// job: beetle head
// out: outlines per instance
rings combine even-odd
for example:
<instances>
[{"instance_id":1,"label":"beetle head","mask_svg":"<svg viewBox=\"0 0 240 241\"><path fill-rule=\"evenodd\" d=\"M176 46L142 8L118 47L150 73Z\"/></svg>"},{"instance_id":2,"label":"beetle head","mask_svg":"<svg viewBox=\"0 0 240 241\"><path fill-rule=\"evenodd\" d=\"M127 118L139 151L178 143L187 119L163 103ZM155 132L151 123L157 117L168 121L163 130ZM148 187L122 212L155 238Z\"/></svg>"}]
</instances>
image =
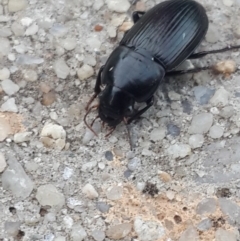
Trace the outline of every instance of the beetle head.
<instances>
[{"instance_id":1,"label":"beetle head","mask_svg":"<svg viewBox=\"0 0 240 241\"><path fill-rule=\"evenodd\" d=\"M99 98L100 102L99 103L99 116L101 120L109 125L109 126L114 127L118 125L123 119L125 117L130 115L134 101L129 95L125 93L120 89L114 86L108 85L107 85L105 89L100 93Z\"/></svg>"}]
</instances>

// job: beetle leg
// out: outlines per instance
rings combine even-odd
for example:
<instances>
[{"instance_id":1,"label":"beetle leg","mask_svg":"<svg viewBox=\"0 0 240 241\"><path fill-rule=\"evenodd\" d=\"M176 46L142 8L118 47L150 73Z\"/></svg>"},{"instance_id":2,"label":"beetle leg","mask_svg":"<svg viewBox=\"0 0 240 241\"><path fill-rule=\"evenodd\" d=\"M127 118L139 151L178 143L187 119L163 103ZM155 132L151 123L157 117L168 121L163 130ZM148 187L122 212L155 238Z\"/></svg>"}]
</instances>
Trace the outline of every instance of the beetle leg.
<instances>
[{"instance_id":1,"label":"beetle leg","mask_svg":"<svg viewBox=\"0 0 240 241\"><path fill-rule=\"evenodd\" d=\"M109 132L105 135L106 138L110 136L115 129L117 127L112 127Z\"/></svg>"},{"instance_id":2,"label":"beetle leg","mask_svg":"<svg viewBox=\"0 0 240 241\"><path fill-rule=\"evenodd\" d=\"M143 11L135 11L132 13L132 17L134 24L141 18L139 15L143 15L146 13Z\"/></svg>"},{"instance_id":3,"label":"beetle leg","mask_svg":"<svg viewBox=\"0 0 240 241\"><path fill-rule=\"evenodd\" d=\"M89 107L93 101L101 91L101 87L100 89L101 83L101 75L104 68L104 64L102 67L101 65L97 78L96 83L94 88L94 92L95 92L87 104L85 109L88 110L89 108Z\"/></svg>"},{"instance_id":4,"label":"beetle leg","mask_svg":"<svg viewBox=\"0 0 240 241\"><path fill-rule=\"evenodd\" d=\"M205 67L201 67L192 69L184 70L171 71L166 73L165 76L169 77L170 76L182 75L184 74L195 73L205 70L211 69L213 67L211 66L207 66Z\"/></svg>"},{"instance_id":5,"label":"beetle leg","mask_svg":"<svg viewBox=\"0 0 240 241\"><path fill-rule=\"evenodd\" d=\"M228 46L224 48L216 50L205 51L197 53L195 53L189 56L188 59L195 59L203 57L209 54L221 53L224 52L236 49L240 49L240 45L233 46L229 45L231 46Z\"/></svg>"},{"instance_id":6,"label":"beetle leg","mask_svg":"<svg viewBox=\"0 0 240 241\"><path fill-rule=\"evenodd\" d=\"M147 101L146 102L147 106L140 110L135 113L134 114L134 115L130 117L127 121L127 124L130 124L131 122L139 117L150 108L153 104L153 97Z\"/></svg>"}]
</instances>

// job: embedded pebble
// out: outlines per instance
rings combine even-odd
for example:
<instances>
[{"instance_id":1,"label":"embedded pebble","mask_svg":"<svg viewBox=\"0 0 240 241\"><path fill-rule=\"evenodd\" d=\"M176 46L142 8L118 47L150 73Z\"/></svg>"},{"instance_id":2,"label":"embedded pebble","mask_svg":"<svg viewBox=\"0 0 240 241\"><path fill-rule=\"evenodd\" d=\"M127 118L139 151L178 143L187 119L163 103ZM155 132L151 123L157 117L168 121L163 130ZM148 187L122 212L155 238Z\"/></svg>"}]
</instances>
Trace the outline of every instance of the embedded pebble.
<instances>
[{"instance_id":1,"label":"embedded pebble","mask_svg":"<svg viewBox=\"0 0 240 241\"><path fill-rule=\"evenodd\" d=\"M197 230L196 231L195 227L191 226L187 228L181 235L179 239L179 241L187 241L185 240L197 241L199 240L199 236Z\"/></svg>"},{"instance_id":2,"label":"embedded pebble","mask_svg":"<svg viewBox=\"0 0 240 241\"><path fill-rule=\"evenodd\" d=\"M234 112L234 108L231 106L227 106L223 108L219 114L224 118L226 118L226 119L231 117L232 115L233 117Z\"/></svg>"},{"instance_id":3,"label":"embedded pebble","mask_svg":"<svg viewBox=\"0 0 240 241\"><path fill-rule=\"evenodd\" d=\"M143 241L155 241L162 238L164 236L165 232L164 228L161 224L160 222L149 221L145 221L140 218L141 217L136 217L134 221L134 230L137 234L140 240ZM192 239L187 239L183 241L190 240Z\"/></svg>"},{"instance_id":4,"label":"embedded pebble","mask_svg":"<svg viewBox=\"0 0 240 241\"><path fill-rule=\"evenodd\" d=\"M0 153L0 173L2 173L5 169L7 165L4 154L1 152Z\"/></svg>"},{"instance_id":5,"label":"embedded pebble","mask_svg":"<svg viewBox=\"0 0 240 241\"><path fill-rule=\"evenodd\" d=\"M117 34L116 27L112 26L110 26L107 28L107 32L110 38L115 38Z\"/></svg>"},{"instance_id":6,"label":"embedded pebble","mask_svg":"<svg viewBox=\"0 0 240 241\"><path fill-rule=\"evenodd\" d=\"M220 228L216 231L215 236L216 241L238 241L238 238L236 234L228 230L225 230L221 228Z\"/></svg>"},{"instance_id":7,"label":"embedded pebble","mask_svg":"<svg viewBox=\"0 0 240 241\"><path fill-rule=\"evenodd\" d=\"M21 222L5 222L4 225L4 230L5 234L7 234L9 236L16 238L18 234L20 228Z\"/></svg>"},{"instance_id":8,"label":"embedded pebble","mask_svg":"<svg viewBox=\"0 0 240 241\"><path fill-rule=\"evenodd\" d=\"M109 9L109 10L114 11L119 13L123 13L125 12L130 8L130 4L128 0L106 0L107 5Z\"/></svg>"},{"instance_id":9,"label":"embedded pebble","mask_svg":"<svg viewBox=\"0 0 240 241\"><path fill-rule=\"evenodd\" d=\"M65 79L66 79L70 72L70 70L66 63L63 59L59 59L56 61L55 62L53 66L56 74L58 78Z\"/></svg>"},{"instance_id":10,"label":"embedded pebble","mask_svg":"<svg viewBox=\"0 0 240 241\"><path fill-rule=\"evenodd\" d=\"M30 141L32 134L32 132L22 132L20 133L16 133L14 136L14 142L16 143L20 143Z\"/></svg>"},{"instance_id":11,"label":"embedded pebble","mask_svg":"<svg viewBox=\"0 0 240 241\"><path fill-rule=\"evenodd\" d=\"M91 234L94 240L97 241L103 241L105 238L105 232L104 232L100 230L93 230Z\"/></svg>"},{"instance_id":12,"label":"embedded pebble","mask_svg":"<svg viewBox=\"0 0 240 241\"><path fill-rule=\"evenodd\" d=\"M27 36L35 35L37 33L39 29L38 25L35 23L33 24L26 29L25 34Z\"/></svg>"},{"instance_id":13,"label":"embedded pebble","mask_svg":"<svg viewBox=\"0 0 240 241\"><path fill-rule=\"evenodd\" d=\"M150 140L154 141L157 142L155 141L160 141L165 138L166 134L166 129L164 128L156 128L152 130L150 134Z\"/></svg>"},{"instance_id":14,"label":"embedded pebble","mask_svg":"<svg viewBox=\"0 0 240 241\"><path fill-rule=\"evenodd\" d=\"M12 81L8 79L6 79L1 82L2 88L7 95L13 95L19 91L20 87Z\"/></svg>"},{"instance_id":15,"label":"embedded pebble","mask_svg":"<svg viewBox=\"0 0 240 241\"><path fill-rule=\"evenodd\" d=\"M9 98L7 101L2 104L1 109L1 110L5 112L5 111L8 112L18 112L18 108L15 103L15 98Z\"/></svg>"},{"instance_id":16,"label":"embedded pebble","mask_svg":"<svg viewBox=\"0 0 240 241\"><path fill-rule=\"evenodd\" d=\"M11 29L14 34L16 37L23 36L25 32L24 28L19 22L16 21L11 25Z\"/></svg>"},{"instance_id":17,"label":"embedded pebble","mask_svg":"<svg viewBox=\"0 0 240 241\"><path fill-rule=\"evenodd\" d=\"M168 96L170 99L170 100L175 101L181 100L181 95L173 91L169 91Z\"/></svg>"},{"instance_id":18,"label":"embedded pebble","mask_svg":"<svg viewBox=\"0 0 240 241\"><path fill-rule=\"evenodd\" d=\"M43 97L41 103L41 104L45 106L49 106L53 104L56 100L56 95L54 91L49 91L51 92L45 93L44 92Z\"/></svg>"},{"instance_id":19,"label":"embedded pebble","mask_svg":"<svg viewBox=\"0 0 240 241\"><path fill-rule=\"evenodd\" d=\"M37 80L38 79L38 75L37 75L36 71L29 69L24 71L23 70L24 78L27 82L28 81L32 82Z\"/></svg>"},{"instance_id":20,"label":"embedded pebble","mask_svg":"<svg viewBox=\"0 0 240 241\"><path fill-rule=\"evenodd\" d=\"M41 142L47 147L52 148L57 148L55 149L61 150L64 148L66 139L66 131L64 130L62 126L55 124L49 123L44 126L41 132L40 137Z\"/></svg>"},{"instance_id":21,"label":"embedded pebble","mask_svg":"<svg viewBox=\"0 0 240 241\"><path fill-rule=\"evenodd\" d=\"M232 223L239 225L240 225L240 206L234 201L224 198L219 198L219 203L221 210L222 211L224 215L228 216Z\"/></svg>"},{"instance_id":22,"label":"embedded pebble","mask_svg":"<svg viewBox=\"0 0 240 241\"><path fill-rule=\"evenodd\" d=\"M136 157L135 157L129 161L127 166L130 171L135 171L136 169L140 164L140 159Z\"/></svg>"},{"instance_id":23,"label":"embedded pebble","mask_svg":"<svg viewBox=\"0 0 240 241\"><path fill-rule=\"evenodd\" d=\"M197 229L200 231L206 231L210 229L211 227L212 229L213 223L211 220L212 219L207 218L203 220L197 225Z\"/></svg>"},{"instance_id":24,"label":"embedded pebble","mask_svg":"<svg viewBox=\"0 0 240 241\"><path fill-rule=\"evenodd\" d=\"M67 38L61 41L61 45L65 50L70 51L74 49L75 49L75 48L77 44L76 39L74 38Z\"/></svg>"},{"instance_id":25,"label":"embedded pebble","mask_svg":"<svg viewBox=\"0 0 240 241\"><path fill-rule=\"evenodd\" d=\"M189 138L189 144L191 147L191 148L195 149L201 147L203 145L204 141L204 136L201 134L194 134L196 135L191 135Z\"/></svg>"},{"instance_id":26,"label":"embedded pebble","mask_svg":"<svg viewBox=\"0 0 240 241\"><path fill-rule=\"evenodd\" d=\"M231 7L234 3L234 1L232 0L222 0L223 4L228 7Z\"/></svg>"},{"instance_id":27,"label":"embedded pebble","mask_svg":"<svg viewBox=\"0 0 240 241\"><path fill-rule=\"evenodd\" d=\"M79 79L81 80L85 80L91 77L92 75L93 77L94 72L93 68L90 66L86 64L84 64L79 70L78 68L77 74Z\"/></svg>"},{"instance_id":28,"label":"embedded pebble","mask_svg":"<svg viewBox=\"0 0 240 241\"><path fill-rule=\"evenodd\" d=\"M5 68L4 68L0 70L0 80L5 80L9 79L10 75L10 73L9 69Z\"/></svg>"},{"instance_id":29,"label":"embedded pebble","mask_svg":"<svg viewBox=\"0 0 240 241\"><path fill-rule=\"evenodd\" d=\"M166 172L162 171L161 171L159 175L161 180L165 182L166 183L172 181L172 178L170 174Z\"/></svg>"},{"instance_id":30,"label":"embedded pebble","mask_svg":"<svg viewBox=\"0 0 240 241\"><path fill-rule=\"evenodd\" d=\"M10 43L8 39L6 38L0 37L0 57L3 56L7 56L10 51Z\"/></svg>"},{"instance_id":31,"label":"embedded pebble","mask_svg":"<svg viewBox=\"0 0 240 241\"><path fill-rule=\"evenodd\" d=\"M110 207L111 206L104 202L98 202L96 203L96 207L100 212L105 213L107 213L109 211Z\"/></svg>"},{"instance_id":32,"label":"embedded pebble","mask_svg":"<svg viewBox=\"0 0 240 241\"><path fill-rule=\"evenodd\" d=\"M215 90L208 88L204 86L198 86L193 88L195 97L199 104L203 105L207 104L214 94L215 92Z\"/></svg>"},{"instance_id":33,"label":"embedded pebble","mask_svg":"<svg viewBox=\"0 0 240 241\"><path fill-rule=\"evenodd\" d=\"M130 223L122 223L124 224L120 224L113 226L109 227L106 232L106 236L109 238L114 239L112 240L117 240L121 239L125 237L130 233L132 228L132 224Z\"/></svg>"},{"instance_id":34,"label":"embedded pebble","mask_svg":"<svg viewBox=\"0 0 240 241\"><path fill-rule=\"evenodd\" d=\"M217 90L214 95L210 100L210 103L214 106L226 106L228 104L229 92L224 89L225 88L221 88Z\"/></svg>"},{"instance_id":35,"label":"embedded pebble","mask_svg":"<svg viewBox=\"0 0 240 241\"><path fill-rule=\"evenodd\" d=\"M122 198L123 194L123 188L120 186L113 186L113 187L108 190L107 189L106 195L109 200L118 200Z\"/></svg>"},{"instance_id":36,"label":"embedded pebble","mask_svg":"<svg viewBox=\"0 0 240 241\"><path fill-rule=\"evenodd\" d=\"M119 27L119 31L121 31L125 32L129 30L129 28L130 30L133 25L133 22L125 22Z\"/></svg>"},{"instance_id":37,"label":"embedded pebble","mask_svg":"<svg viewBox=\"0 0 240 241\"><path fill-rule=\"evenodd\" d=\"M86 184L83 188L82 190L83 194L84 194L90 199L94 199L98 197L98 194L94 187L90 184Z\"/></svg>"},{"instance_id":38,"label":"embedded pebble","mask_svg":"<svg viewBox=\"0 0 240 241\"><path fill-rule=\"evenodd\" d=\"M171 145L167 150L168 156L169 154L172 158L176 159L177 158L183 158L191 154L191 149L189 145L185 144L173 144L175 145Z\"/></svg>"},{"instance_id":39,"label":"embedded pebble","mask_svg":"<svg viewBox=\"0 0 240 241\"><path fill-rule=\"evenodd\" d=\"M37 64L38 65L43 63L44 61L44 59L42 58L37 57L28 55L26 54L22 54L18 56L16 60L16 63L22 65L33 65Z\"/></svg>"},{"instance_id":40,"label":"embedded pebble","mask_svg":"<svg viewBox=\"0 0 240 241\"><path fill-rule=\"evenodd\" d=\"M60 209L62 208L65 203L65 199L64 195L60 192L59 192L57 188L51 184L47 184L39 187L38 187L36 195L36 198L40 204L40 205L45 206L49 205L50 206L59 210Z\"/></svg>"},{"instance_id":41,"label":"embedded pebble","mask_svg":"<svg viewBox=\"0 0 240 241\"><path fill-rule=\"evenodd\" d=\"M222 137L224 132L224 128L218 125L214 125L210 128L209 132L209 136L214 139L217 139Z\"/></svg>"},{"instance_id":42,"label":"embedded pebble","mask_svg":"<svg viewBox=\"0 0 240 241\"><path fill-rule=\"evenodd\" d=\"M31 193L33 189L34 184L30 178L26 173L22 166L13 155L9 155L7 159L8 166L6 170L2 173L2 178L1 176L2 182L2 186L5 190L9 190L13 195L22 199L24 199L28 197Z\"/></svg>"},{"instance_id":43,"label":"embedded pebble","mask_svg":"<svg viewBox=\"0 0 240 241\"><path fill-rule=\"evenodd\" d=\"M81 223L77 223L73 225L72 230L70 236L71 234L72 241L80 241L84 240L87 236L87 234L85 230L82 226Z\"/></svg>"},{"instance_id":44,"label":"embedded pebble","mask_svg":"<svg viewBox=\"0 0 240 241\"><path fill-rule=\"evenodd\" d=\"M22 10L26 8L28 4L27 0L9 0L8 4L8 8L9 12L17 12Z\"/></svg>"},{"instance_id":45,"label":"embedded pebble","mask_svg":"<svg viewBox=\"0 0 240 241\"><path fill-rule=\"evenodd\" d=\"M200 113L202 114L195 115L192 120L191 126L189 128L188 132L191 134L204 134L208 132L211 127L213 123L213 115L210 113Z\"/></svg>"},{"instance_id":46,"label":"embedded pebble","mask_svg":"<svg viewBox=\"0 0 240 241\"><path fill-rule=\"evenodd\" d=\"M206 213L213 213L215 212L217 207L217 203L215 199L213 198L208 198L203 200L197 205L197 207L196 212L201 215L202 215Z\"/></svg>"},{"instance_id":47,"label":"embedded pebble","mask_svg":"<svg viewBox=\"0 0 240 241\"><path fill-rule=\"evenodd\" d=\"M113 157L114 157L112 152L110 151L106 151L105 154L105 158L109 161L113 161Z\"/></svg>"},{"instance_id":48,"label":"embedded pebble","mask_svg":"<svg viewBox=\"0 0 240 241\"><path fill-rule=\"evenodd\" d=\"M167 125L167 129L168 133L169 134L174 137L179 136L181 131L179 127L174 124L171 123Z\"/></svg>"}]
</instances>

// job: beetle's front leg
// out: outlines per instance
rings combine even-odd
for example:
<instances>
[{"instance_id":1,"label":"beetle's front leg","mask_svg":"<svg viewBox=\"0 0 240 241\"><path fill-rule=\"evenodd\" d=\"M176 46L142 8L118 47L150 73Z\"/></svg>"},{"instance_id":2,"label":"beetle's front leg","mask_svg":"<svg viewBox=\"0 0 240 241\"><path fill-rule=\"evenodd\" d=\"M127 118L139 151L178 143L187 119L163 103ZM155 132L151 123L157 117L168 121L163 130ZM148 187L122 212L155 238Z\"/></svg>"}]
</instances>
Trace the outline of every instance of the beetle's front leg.
<instances>
[{"instance_id":1,"label":"beetle's front leg","mask_svg":"<svg viewBox=\"0 0 240 241\"><path fill-rule=\"evenodd\" d=\"M139 117L150 108L153 104L153 97L152 97L147 101L146 102L147 106L140 110L135 113L134 114L134 115L130 117L127 121L127 124L130 124L131 122Z\"/></svg>"},{"instance_id":2,"label":"beetle's front leg","mask_svg":"<svg viewBox=\"0 0 240 241\"><path fill-rule=\"evenodd\" d=\"M101 75L104 68L104 64L102 67L101 65L97 78L96 83L94 88L94 92L95 92L87 104L87 105L85 109L88 110L89 108L89 107L93 101L101 91Z\"/></svg>"},{"instance_id":3,"label":"beetle's front leg","mask_svg":"<svg viewBox=\"0 0 240 241\"><path fill-rule=\"evenodd\" d=\"M141 16L145 14L145 12L143 11L135 11L132 13L132 17L134 24L142 17L138 16L141 15Z\"/></svg>"}]
</instances>

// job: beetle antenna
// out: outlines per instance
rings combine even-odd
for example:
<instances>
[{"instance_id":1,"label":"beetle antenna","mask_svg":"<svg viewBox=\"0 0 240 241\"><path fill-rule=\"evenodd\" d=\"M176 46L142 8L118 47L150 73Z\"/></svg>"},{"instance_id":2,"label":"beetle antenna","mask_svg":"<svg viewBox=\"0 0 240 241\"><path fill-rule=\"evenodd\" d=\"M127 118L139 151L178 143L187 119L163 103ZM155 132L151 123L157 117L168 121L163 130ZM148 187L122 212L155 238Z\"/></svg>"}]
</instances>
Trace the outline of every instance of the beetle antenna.
<instances>
[{"instance_id":1,"label":"beetle antenna","mask_svg":"<svg viewBox=\"0 0 240 241\"><path fill-rule=\"evenodd\" d=\"M95 93L93 93L95 94L91 97L86 106L85 109L87 112L89 109L89 107L94 100L97 96L99 94Z\"/></svg>"},{"instance_id":2,"label":"beetle antenna","mask_svg":"<svg viewBox=\"0 0 240 241\"><path fill-rule=\"evenodd\" d=\"M115 129L117 127L112 127L109 132L109 134L108 132L105 136L106 138L110 136Z\"/></svg>"},{"instance_id":3,"label":"beetle antenna","mask_svg":"<svg viewBox=\"0 0 240 241\"><path fill-rule=\"evenodd\" d=\"M99 118L99 115L97 115L92 122L90 126L92 127L94 123L96 120L97 119Z\"/></svg>"},{"instance_id":4,"label":"beetle antenna","mask_svg":"<svg viewBox=\"0 0 240 241\"><path fill-rule=\"evenodd\" d=\"M98 136L94 130L93 130L92 126L91 126L88 124L86 118L87 120L87 117L91 111L95 108L98 108L99 105L94 105L96 106L91 106L93 107L89 108L84 117L84 122L85 124L88 128L89 129L97 136ZM96 119L96 117L93 122L94 124L94 122Z\"/></svg>"}]
</instances>

